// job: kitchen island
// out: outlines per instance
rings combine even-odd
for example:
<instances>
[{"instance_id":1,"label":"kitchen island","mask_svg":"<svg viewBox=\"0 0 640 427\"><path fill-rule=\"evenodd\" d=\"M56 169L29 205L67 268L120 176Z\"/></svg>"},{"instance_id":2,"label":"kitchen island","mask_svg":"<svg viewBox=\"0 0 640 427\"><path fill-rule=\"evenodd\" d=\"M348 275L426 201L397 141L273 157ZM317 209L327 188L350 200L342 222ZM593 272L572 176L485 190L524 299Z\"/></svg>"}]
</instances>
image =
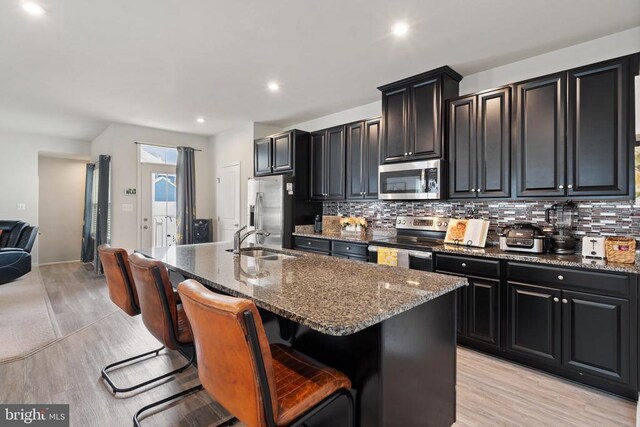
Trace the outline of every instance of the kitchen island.
<instances>
[{"instance_id":1,"label":"kitchen island","mask_svg":"<svg viewBox=\"0 0 640 427\"><path fill-rule=\"evenodd\" d=\"M142 254L163 261L171 270L199 281L214 291L253 300L260 309L270 341L287 343L298 350L344 372L351 379L356 403L358 426L449 426L455 421L456 335L456 317L455 290L467 284L464 278L364 263L289 250L280 250L255 256L231 254L229 242L138 250Z\"/></svg>"}]
</instances>

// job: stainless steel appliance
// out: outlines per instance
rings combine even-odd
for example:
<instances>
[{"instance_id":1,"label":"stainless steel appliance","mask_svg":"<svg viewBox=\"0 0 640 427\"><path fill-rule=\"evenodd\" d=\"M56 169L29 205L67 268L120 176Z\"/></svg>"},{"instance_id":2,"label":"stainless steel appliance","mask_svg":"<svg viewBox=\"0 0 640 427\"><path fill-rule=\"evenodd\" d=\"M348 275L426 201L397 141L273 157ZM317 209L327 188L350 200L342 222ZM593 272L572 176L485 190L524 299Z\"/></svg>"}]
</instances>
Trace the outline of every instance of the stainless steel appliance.
<instances>
[{"instance_id":1,"label":"stainless steel appliance","mask_svg":"<svg viewBox=\"0 0 640 427\"><path fill-rule=\"evenodd\" d=\"M315 216L322 213L322 203L310 203L307 186L300 183L295 176L286 174L253 178L249 178L247 194L247 219L248 231L258 228L271 234L267 237L256 235L252 235L246 239L248 243L279 246L293 248L292 235L295 225L313 224Z\"/></svg>"},{"instance_id":2,"label":"stainless steel appliance","mask_svg":"<svg viewBox=\"0 0 640 427\"><path fill-rule=\"evenodd\" d=\"M515 251L533 253L543 253L544 249L546 236L541 228L531 223L516 223L511 225L504 227L499 235L499 244L501 250L510 251Z\"/></svg>"},{"instance_id":3,"label":"stainless steel appliance","mask_svg":"<svg viewBox=\"0 0 640 427\"><path fill-rule=\"evenodd\" d=\"M577 206L571 201L555 203L549 208L545 210L545 216L546 222L553 226L554 231L551 237L551 242L552 252L560 254L574 254L577 242L573 235L573 229L572 231L573 221L577 212Z\"/></svg>"},{"instance_id":4,"label":"stainless steel appliance","mask_svg":"<svg viewBox=\"0 0 640 427\"><path fill-rule=\"evenodd\" d=\"M444 170L444 161L437 159L404 163L388 164L379 166L379 194L378 198L384 200L414 200L441 199L444 193Z\"/></svg>"},{"instance_id":5,"label":"stainless steel appliance","mask_svg":"<svg viewBox=\"0 0 640 427\"><path fill-rule=\"evenodd\" d=\"M369 262L377 262L377 253L379 247L389 247L398 249L400 259L403 251L407 255L409 268L427 271L433 271L433 247L438 246L443 244L448 224L449 218L437 217L414 217L400 216L396 218L396 226L397 235L393 237L383 238L377 239L370 242L369 251Z\"/></svg>"}]
</instances>

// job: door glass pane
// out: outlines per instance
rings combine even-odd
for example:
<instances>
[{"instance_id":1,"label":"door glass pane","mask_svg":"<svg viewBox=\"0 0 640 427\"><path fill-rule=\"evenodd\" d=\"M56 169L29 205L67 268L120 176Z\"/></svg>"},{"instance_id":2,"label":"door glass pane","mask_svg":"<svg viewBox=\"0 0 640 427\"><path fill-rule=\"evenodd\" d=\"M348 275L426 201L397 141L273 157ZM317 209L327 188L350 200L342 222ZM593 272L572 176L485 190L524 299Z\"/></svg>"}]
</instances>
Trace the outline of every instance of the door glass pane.
<instances>
[{"instance_id":1,"label":"door glass pane","mask_svg":"<svg viewBox=\"0 0 640 427\"><path fill-rule=\"evenodd\" d=\"M164 173L152 173L152 217L151 221L153 244L154 247L165 247L175 245L176 219L176 175Z\"/></svg>"}]
</instances>

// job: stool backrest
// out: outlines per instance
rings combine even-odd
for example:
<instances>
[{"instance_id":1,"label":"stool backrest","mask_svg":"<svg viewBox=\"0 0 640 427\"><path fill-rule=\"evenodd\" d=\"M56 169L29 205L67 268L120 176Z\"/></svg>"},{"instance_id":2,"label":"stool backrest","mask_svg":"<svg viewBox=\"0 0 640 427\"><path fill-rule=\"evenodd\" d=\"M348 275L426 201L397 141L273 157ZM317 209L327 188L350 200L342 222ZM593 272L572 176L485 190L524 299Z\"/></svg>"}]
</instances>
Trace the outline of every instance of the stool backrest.
<instances>
[{"instance_id":1,"label":"stool backrest","mask_svg":"<svg viewBox=\"0 0 640 427\"><path fill-rule=\"evenodd\" d=\"M201 383L211 396L248 427L262 427L273 425L273 421L267 422L268 418L274 419L277 415L277 403L271 353L261 319L255 304L250 300L231 297L211 292L195 280L187 280L179 284L178 290L193 332L198 363L198 372Z\"/></svg>"},{"instance_id":2,"label":"stool backrest","mask_svg":"<svg viewBox=\"0 0 640 427\"><path fill-rule=\"evenodd\" d=\"M98 246L98 252L103 268L108 287L110 300L130 316L140 315L140 311L137 292L135 287L130 268L128 254L126 250L122 248L114 248L106 244Z\"/></svg>"},{"instance_id":3,"label":"stool backrest","mask_svg":"<svg viewBox=\"0 0 640 427\"><path fill-rule=\"evenodd\" d=\"M133 278L138 294L141 314L143 322L152 335L166 347L174 350L181 347L177 339L177 308L173 288L170 281L167 269L162 262L147 258L135 252L129 258Z\"/></svg>"}]
</instances>

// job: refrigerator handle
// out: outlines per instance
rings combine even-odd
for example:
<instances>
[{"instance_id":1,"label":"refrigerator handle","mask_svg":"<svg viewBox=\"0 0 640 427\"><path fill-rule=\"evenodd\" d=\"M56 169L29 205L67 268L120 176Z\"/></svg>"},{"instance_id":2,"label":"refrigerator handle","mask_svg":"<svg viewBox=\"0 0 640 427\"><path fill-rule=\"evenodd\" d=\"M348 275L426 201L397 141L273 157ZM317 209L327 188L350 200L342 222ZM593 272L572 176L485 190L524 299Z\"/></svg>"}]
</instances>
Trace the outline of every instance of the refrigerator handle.
<instances>
[{"instance_id":1,"label":"refrigerator handle","mask_svg":"<svg viewBox=\"0 0 640 427\"><path fill-rule=\"evenodd\" d=\"M262 203L263 195L260 191L256 193L255 209L255 230L262 230L263 224L263 220ZM256 242L260 244L264 243L264 236L260 235L256 235Z\"/></svg>"}]
</instances>

